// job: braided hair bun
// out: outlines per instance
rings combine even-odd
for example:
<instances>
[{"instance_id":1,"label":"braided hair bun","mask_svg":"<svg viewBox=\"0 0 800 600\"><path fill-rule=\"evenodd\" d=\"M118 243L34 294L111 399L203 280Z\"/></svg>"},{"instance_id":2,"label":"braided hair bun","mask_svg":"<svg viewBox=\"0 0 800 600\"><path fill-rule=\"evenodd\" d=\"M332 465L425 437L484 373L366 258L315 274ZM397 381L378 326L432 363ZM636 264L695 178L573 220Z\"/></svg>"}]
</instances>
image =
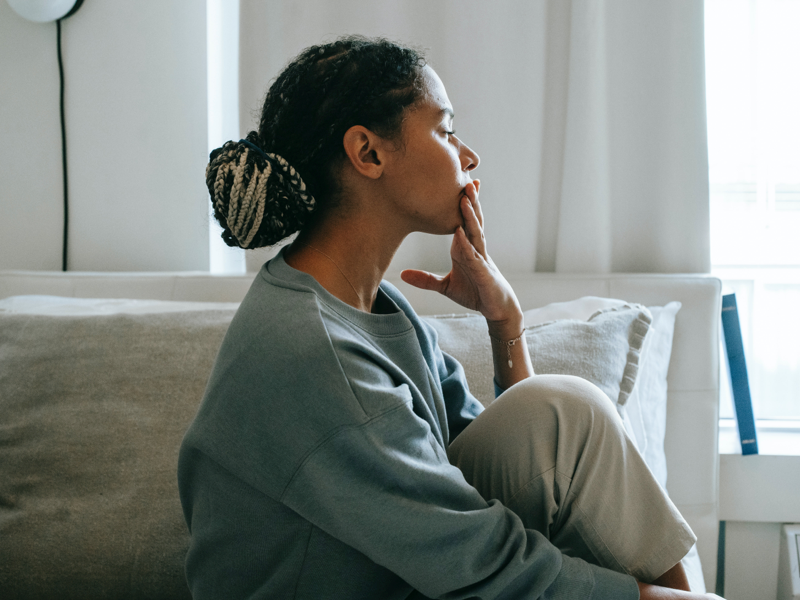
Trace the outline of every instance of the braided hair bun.
<instances>
[{"instance_id":1,"label":"braided hair bun","mask_svg":"<svg viewBox=\"0 0 800 600\"><path fill-rule=\"evenodd\" d=\"M206 178L215 216L223 228L222 236L227 245L251 248L273 245L319 219L335 207L342 197L338 176L339 166L346 157L342 143L345 132L354 125L361 125L386 138L400 136L405 109L415 103L423 94L422 71L425 61L419 52L387 40L348 36L330 43L306 48L279 74L266 95L258 129L239 142L231 141L211 153Z\"/></svg>"},{"instance_id":2,"label":"braided hair bun","mask_svg":"<svg viewBox=\"0 0 800 600\"><path fill-rule=\"evenodd\" d=\"M305 223L315 206L315 199L307 192L306 187L300 176L283 157L273 153L266 153L259 146L257 132L251 132L245 140L226 142L222 147L212 151L206 171L206 182L212 201L215 217L223 226L222 236L227 245L246 249L272 245L299 230Z\"/></svg>"}]
</instances>

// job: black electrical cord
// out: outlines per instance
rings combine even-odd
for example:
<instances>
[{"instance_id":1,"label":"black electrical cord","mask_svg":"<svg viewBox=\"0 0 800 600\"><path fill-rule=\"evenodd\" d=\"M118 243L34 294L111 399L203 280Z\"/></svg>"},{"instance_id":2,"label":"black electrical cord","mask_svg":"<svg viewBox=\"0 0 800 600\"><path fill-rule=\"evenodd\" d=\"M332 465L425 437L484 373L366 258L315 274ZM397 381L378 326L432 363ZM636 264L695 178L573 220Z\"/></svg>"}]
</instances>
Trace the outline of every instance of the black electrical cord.
<instances>
[{"instance_id":1,"label":"black electrical cord","mask_svg":"<svg viewBox=\"0 0 800 600\"><path fill-rule=\"evenodd\" d=\"M61 45L61 19L56 21L57 29L57 50L60 84L60 115L62 150L63 197L63 209L64 213L63 224L62 270L67 272L68 244L68 224L69 220L68 187L67 154L64 101L64 78Z\"/></svg>"}]
</instances>

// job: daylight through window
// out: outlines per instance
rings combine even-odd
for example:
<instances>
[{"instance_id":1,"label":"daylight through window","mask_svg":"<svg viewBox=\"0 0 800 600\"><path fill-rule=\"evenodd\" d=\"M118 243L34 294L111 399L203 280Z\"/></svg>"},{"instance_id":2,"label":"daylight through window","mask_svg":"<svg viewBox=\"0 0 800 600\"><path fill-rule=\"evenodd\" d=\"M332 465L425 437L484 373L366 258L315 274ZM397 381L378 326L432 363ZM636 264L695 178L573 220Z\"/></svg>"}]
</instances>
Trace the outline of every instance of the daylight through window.
<instances>
[{"instance_id":1,"label":"daylight through window","mask_svg":"<svg viewBox=\"0 0 800 600\"><path fill-rule=\"evenodd\" d=\"M760 419L800 418L800 34L800 0L705 0L706 77L711 205L712 272L723 280L725 288L738 294L755 414ZM729 392L723 377L722 416L732 416Z\"/></svg>"}]
</instances>

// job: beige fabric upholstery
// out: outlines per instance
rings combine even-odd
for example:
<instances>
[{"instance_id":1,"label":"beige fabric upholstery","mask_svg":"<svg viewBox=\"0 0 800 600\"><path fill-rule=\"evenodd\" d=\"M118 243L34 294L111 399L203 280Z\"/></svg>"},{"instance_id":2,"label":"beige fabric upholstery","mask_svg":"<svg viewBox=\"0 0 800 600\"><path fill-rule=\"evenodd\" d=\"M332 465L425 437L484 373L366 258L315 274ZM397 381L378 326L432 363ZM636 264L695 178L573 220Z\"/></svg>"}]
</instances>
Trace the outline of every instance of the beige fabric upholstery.
<instances>
[{"instance_id":1,"label":"beige fabric upholstery","mask_svg":"<svg viewBox=\"0 0 800 600\"><path fill-rule=\"evenodd\" d=\"M179 501L176 477L177 454L182 437L197 408L218 349L235 310L82 317L52 317L0 314L0 591L4 599L190 598L183 574L183 561L189 541Z\"/></svg>"}]
</instances>

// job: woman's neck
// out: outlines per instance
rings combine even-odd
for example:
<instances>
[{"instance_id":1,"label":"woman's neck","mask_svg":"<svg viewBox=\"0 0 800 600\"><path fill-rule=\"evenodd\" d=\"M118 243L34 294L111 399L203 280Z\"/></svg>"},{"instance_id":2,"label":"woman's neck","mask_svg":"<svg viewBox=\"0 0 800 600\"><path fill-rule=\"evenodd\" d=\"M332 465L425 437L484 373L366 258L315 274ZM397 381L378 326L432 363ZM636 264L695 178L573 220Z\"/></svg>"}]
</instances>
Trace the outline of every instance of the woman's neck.
<instances>
[{"instance_id":1,"label":"woman's neck","mask_svg":"<svg viewBox=\"0 0 800 600\"><path fill-rule=\"evenodd\" d=\"M309 274L330 293L344 302L362 311L373 312L379 285L404 236L385 231L364 220L330 218L307 231L301 233L284 254L285 261L292 267Z\"/></svg>"}]
</instances>

